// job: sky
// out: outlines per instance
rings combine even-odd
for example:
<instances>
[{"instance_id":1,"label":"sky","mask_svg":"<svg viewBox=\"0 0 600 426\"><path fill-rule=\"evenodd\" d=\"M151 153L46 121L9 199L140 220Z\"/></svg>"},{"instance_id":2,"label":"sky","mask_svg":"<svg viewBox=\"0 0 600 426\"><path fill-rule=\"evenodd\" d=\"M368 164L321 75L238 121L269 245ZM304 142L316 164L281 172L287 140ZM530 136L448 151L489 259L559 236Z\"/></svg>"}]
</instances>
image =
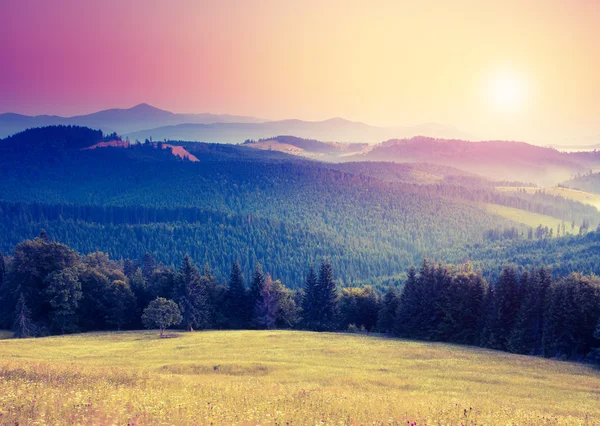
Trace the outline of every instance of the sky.
<instances>
[{"instance_id":1,"label":"sky","mask_svg":"<svg viewBox=\"0 0 600 426\"><path fill-rule=\"evenodd\" d=\"M338 117L384 126L407 126L433 122L456 127L476 139L507 139L543 143L600 143L600 0L507 0L500 2L473 0L369 0L212 0L0 0L0 113L78 115L108 108L126 108L143 102L178 113L228 113L271 119L294 118L316 120Z\"/></svg>"}]
</instances>

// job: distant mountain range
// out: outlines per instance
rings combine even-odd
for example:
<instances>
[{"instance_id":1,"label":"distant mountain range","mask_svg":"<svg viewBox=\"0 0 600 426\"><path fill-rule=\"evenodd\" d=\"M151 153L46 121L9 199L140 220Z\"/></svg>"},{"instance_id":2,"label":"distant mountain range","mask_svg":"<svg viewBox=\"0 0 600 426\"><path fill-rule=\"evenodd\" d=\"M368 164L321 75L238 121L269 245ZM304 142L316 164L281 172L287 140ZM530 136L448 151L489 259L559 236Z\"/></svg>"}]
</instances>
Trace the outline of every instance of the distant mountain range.
<instances>
[{"instance_id":1,"label":"distant mountain range","mask_svg":"<svg viewBox=\"0 0 600 426\"><path fill-rule=\"evenodd\" d=\"M266 139L278 135L291 135L302 138L334 142L357 143L376 143L393 138L422 135L451 138L466 137L465 134L454 128L433 123L407 127L378 127L359 122L350 121L342 118L333 118L322 121L306 121L294 119L259 123L238 123L184 124L160 127L128 134L131 139L144 140L151 137L157 140L175 140L232 143L240 143L246 140Z\"/></svg>"},{"instance_id":2,"label":"distant mountain range","mask_svg":"<svg viewBox=\"0 0 600 426\"><path fill-rule=\"evenodd\" d=\"M277 121L268 121L253 117L229 115L205 114L178 114L156 108L146 104L141 104L129 109L111 109L97 112L92 114L69 117L52 116L48 115L30 116L11 113L0 114L0 138L5 137L30 128L52 125L79 125L101 130L105 133L116 132L124 136L128 136L132 141L149 139L158 140L177 140L225 143L240 143L248 139L264 139L279 135L293 135L299 137L326 141L376 143L393 138L401 138L422 135L447 138L469 138L467 135L452 127L431 123L408 127L379 127L338 118L315 122L293 119Z\"/></svg>"},{"instance_id":3,"label":"distant mountain range","mask_svg":"<svg viewBox=\"0 0 600 426\"><path fill-rule=\"evenodd\" d=\"M109 109L90 114L70 117L53 116L49 115L29 116L11 113L0 114L0 138L5 137L29 128L53 125L73 125L84 126L96 129L100 129L105 133L116 132L120 134L125 134L162 126L168 126L186 123L200 124L215 123L258 123L264 121L258 118L232 115L202 114L177 114L145 104L140 104L128 109Z\"/></svg>"}]
</instances>

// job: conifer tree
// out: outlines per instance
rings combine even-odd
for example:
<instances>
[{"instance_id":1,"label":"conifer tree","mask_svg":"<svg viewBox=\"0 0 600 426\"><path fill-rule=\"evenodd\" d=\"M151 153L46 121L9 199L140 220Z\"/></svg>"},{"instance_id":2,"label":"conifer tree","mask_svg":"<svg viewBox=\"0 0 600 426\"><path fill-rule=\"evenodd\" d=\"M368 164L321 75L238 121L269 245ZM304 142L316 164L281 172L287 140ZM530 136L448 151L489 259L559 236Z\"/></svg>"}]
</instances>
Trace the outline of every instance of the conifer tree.
<instances>
[{"instance_id":1,"label":"conifer tree","mask_svg":"<svg viewBox=\"0 0 600 426\"><path fill-rule=\"evenodd\" d=\"M542 325L540 320L543 315L545 294L542 290L538 273L533 268L531 273L524 272L521 277L522 301L512 330L507 345L508 350L512 352L531 355L540 353L542 341Z\"/></svg>"},{"instance_id":2,"label":"conifer tree","mask_svg":"<svg viewBox=\"0 0 600 426\"><path fill-rule=\"evenodd\" d=\"M232 265L227 292L227 313L229 326L232 328L237 329L248 327L249 323L248 312L247 293L240 265L236 260Z\"/></svg>"},{"instance_id":3,"label":"conifer tree","mask_svg":"<svg viewBox=\"0 0 600 426\"><path fill-rule=\"evenodd\" d=\"M207 296L204 292L200 282L200 275L196 266L188 255L185 255L180 268L175 277L174 300L177 302L182 313L182 325L186 330L191 331L195 328L203 328L207 327L209 319L209 311L207 303Z\"/></svg>"},{"instance_id":4,"label":"conifer tree","mask_svg":"<svg viewBox=\"0 0 600 426\"><path fill-rule=\"evenodd\" d=\"M509 337L513 329L517 314L520 308L520 301L521 297L519 284L516 271L512 266L505 266L502 271L493 293L494 297L494 311L489 325L488 346L494 349L506 350Z\"/></svg>"},{"instance_id":5,"label":"conifer tree","mask_svg":"<svg viewBox=\"0 0 600 426\"><path fill-rule=\"evenodd\" d=\"M429 266L427 260L424 260L420 271L420 277L417 277L415 268L411 266L408 271L408 276L404 287L400 297L396 315L396 322L394 332L396 335L406 337L416 337L418 334L418 329L420 325L422 294L421 290L422 276L428 274Z\"/></svg>"},{"instance_id":6,"label":"conifer tree","mask_svg":"<svg viewBox=\"0 0 600 426\"><path fill-rule=\"evenodd\" d=\"M393 286L389 286L383 298L378 315L377 328L381 333L393 333L396 317L395 317L399 302L399 297L397 289Z\"/></svg>"},{"instance_id":7,"label":"conifer tree","mask_svg":"<svg viewBox=\"0 0 600 426\"><path fill-rule=\"evenodd\" d=\"M276 325L280 299L283 296L274 283L269 273L265 276L260 278L262 282L261 288L255 303L254 314L254 321L260 328L273 329Z\"/></svg>"},{"instance_id":8,"label":"conifer tree","mask_svg":"<svg viewBox=\"0 0 600 426\"><path fill-rule=\"evenodd\" d=\"M210 266L206 262L203 274L200 278L200 287L205 295L208 309L208 327L222 328L227 326L227 319L225 315L224 308L227 290L225 286L219 285L215 276L213 276Z\"/></svg>"},{"instance_id":9,"label":"conifer tree","mask_svg":"<svg viewBox=\"0 0 600 426\"><path fill-rule=\"evenodd\" d=\"M302 318L304 327L311 330L316 330L318 326L319 314L318 308L319 298L318 279L313 265L311 263L303 290L302 305Z\"/></svg>"},{"instance_id":10,"label":"conifer tree","mask_svg":"<svg viewBox=\"0 0 600 426\"><path fill-rule=\"evenodd\" d=\"M251 315L253 317L255 313L255 309L261 298L261 295L266 282L266 277L262 270L262 267L259 262L256 267L250 286L248 293L248 308Z\"/></svg>"},{"instance_id":11,"label":"conifer tree","mask_svg":"<svg viewBox=\"0 0 600 426\"><path fill-rule=\"evenodd\" d=\"M323 261L320 268L318 282L318 308L319 315L318 319L319 325L319 330L325 331L334 330L337 320L337 288L334 280L333 269L331 265L328 261Z\"/></svg>"}]
</instances>

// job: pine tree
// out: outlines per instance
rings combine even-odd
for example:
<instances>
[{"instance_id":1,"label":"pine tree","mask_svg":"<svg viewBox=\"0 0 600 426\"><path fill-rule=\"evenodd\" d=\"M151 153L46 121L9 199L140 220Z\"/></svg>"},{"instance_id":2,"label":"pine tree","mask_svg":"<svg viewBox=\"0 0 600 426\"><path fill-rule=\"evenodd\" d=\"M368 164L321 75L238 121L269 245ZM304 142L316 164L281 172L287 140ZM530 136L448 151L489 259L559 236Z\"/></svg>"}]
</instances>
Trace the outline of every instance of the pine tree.
<instances>
[{"instance_id":1,"label":"pine tree","mask_svg":"<svg viewBox=\"0 0 600 426\"><path fill-rule=\"evenodd\" d=\"M415 321L419 308L419 281L417 277L415 268L411 266L408 271L407 275L407 279L399 299L398 305L395 317L396 317L394 330L394 334L404 337L412 337L417 334L415 329L417 325ZM427 262L425 259L423 263L422 271L427 268Z\"/></svg>"},{"instance_id":2,"label":"pine tree","mask_svg":"<svg viewBox=\"0 0 600 426\"><path fill-rule=\"evenodd\" d=\"M200 278L200 287L205 295L208 308L208 327L219 328L227 327L227 319L224 310L227 289L225 286L219 285L215 276L213 276L210 266L206 262L203 274Z\"/></svg>"},{"instance_id":3,"label":"pine tree","mask_svg":"<svg viewBox=\"0 0 600 426\"><path fill-rule=\"evenodd\" d=\"M442 324L447 312L446 307L448 303L447 299L449 296L452 279L444 265L438 263L438 266L433 268L430 280L423 283L423 298L421 301L421 306L427 306L430 308L422 310L424 321L420 324L423 331L421 337L430 340L442 340L444 331Z\"/></svg>"},{"instance_id":4,"label":"pine tree","mask_svg":"<svg viewBox=\"0 0 600 426\"><path fill-rule=\"evenodd\" d=\"M545 294L542 290L538 273L533 268L531 273L523 272L521 279L522 299L520 307L514 326L507 344L507 348L512 352L533 355L541 352L542 336L541 319L543 315Z\"/></svg>"},{"instance_id":5,"label":"pine tree","mask_svg":"<svg viewBox=\"0 0 600 426\"><path fill-rule=\"evenodd\" d=\"M330 263L324 260L321 265L319 273L318 284L318 294L319 330L324 331L329 331L334 329L337 321L337 288L334 280L333 269Z\"/></svg>"},{"instance_id":6,"label":"pine tree","mask_svg":"<svg viewBox=\"0 0 600 426\"><path fill-rule=\"evenodd\" d=\"M384 295L378 315L377 326L378 331L385 333L391 333L394 328L396 317L395 317L399 302L399 297L397 289L393 286L389 286L385 295Z\"/></svg>"},{"instance_id":7,"label":"pine tree","mask_svg":"<svg viewBox=\"0 0 600 426\"><path fill-rule=\"evenodd\" d=\"M311 263L304 287L302 302L302 314L304 327L311 330L316 330L318 326L319 316L318 305L319 294L318 279L313 265Z\"/></svg>"},{"instance_id":8,"label":"pine tree","mask_svg":"<svg viewBox=\"0 0 600 426\"><path fill-rule=\"evenodd\" d=\"M207 303L207 296L204 292L200 284L200 275L196 266L187 254L183 260L180 268L177 273L175 278L174 299L177 302L182 313L182 325L186 330L191 331L195 328L204 328L208 325L209 317L209 311Z\"/></svg>"},{"instance_id":9,"label":"pine tree","mask_svg":"<svg viewBox=\"0 0 600 426\"><path fill-rule=\"evenodd\" d=\"M263 282L256 303L254 310L254 321L259 327L269 329L274 329L276 325L280 299L282 295L275 286L270 274L266 274L264 277L260 277Z\"/></svg>"},{"instance_id":10,"label":"pine tree","mask_svg":"<svg viewBox=\"0 0 600 426\"><path fill-rule=\"evenodd\" d=\"M493 293L494 299L494 310L491 322L488 326L489 330L487 345L493 349L506 350L508 341L513 329L520 307L521 293L516 271L512 266L505 266L502 271Z\"/></svg>"},{"instance_id":11,"label":"pine tree","mask_svg":"<svg viewBox=\"0 0 600 426\"><path fill-rule=\"evenodd\" d=\"M239 329L248 327L249 323L248 312L247 293L240 265L237 261L233 263L230 275L227 292L227 311L229 326L232 328Z\"/></svg>"},{"instance_id":12,"label":"pine tree","mask_svg":"<svg viewBox=\"0 0 600 426\"><path fill-rule=\"evenodd\" d=\"M248 293L248 308L250 313L253 318L255 314L255 309L261 298L261 295L266 282L266 277L262 270L262 266L258 264L255 269L254 275L252 279Z\"/></svg>"}]
</instances>

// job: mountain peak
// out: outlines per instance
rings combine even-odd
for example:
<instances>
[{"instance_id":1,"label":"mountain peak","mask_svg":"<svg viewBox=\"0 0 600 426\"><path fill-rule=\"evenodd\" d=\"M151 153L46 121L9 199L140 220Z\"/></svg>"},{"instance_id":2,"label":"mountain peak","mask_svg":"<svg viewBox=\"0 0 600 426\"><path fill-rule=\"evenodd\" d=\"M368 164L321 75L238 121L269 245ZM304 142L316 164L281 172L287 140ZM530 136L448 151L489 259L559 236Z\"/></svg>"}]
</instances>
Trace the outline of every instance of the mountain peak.
<instances>
[{"instance_id":1,"label":"mountain peak","mask_svg":"<svg viewBox=\"0 0 600 426\"><path fill-rule=\"evenodd\" d=\"M147 112L169 112L145 103L141 103L131 108L129 108L130 111Z\"/></svg>"}]
</instances>

